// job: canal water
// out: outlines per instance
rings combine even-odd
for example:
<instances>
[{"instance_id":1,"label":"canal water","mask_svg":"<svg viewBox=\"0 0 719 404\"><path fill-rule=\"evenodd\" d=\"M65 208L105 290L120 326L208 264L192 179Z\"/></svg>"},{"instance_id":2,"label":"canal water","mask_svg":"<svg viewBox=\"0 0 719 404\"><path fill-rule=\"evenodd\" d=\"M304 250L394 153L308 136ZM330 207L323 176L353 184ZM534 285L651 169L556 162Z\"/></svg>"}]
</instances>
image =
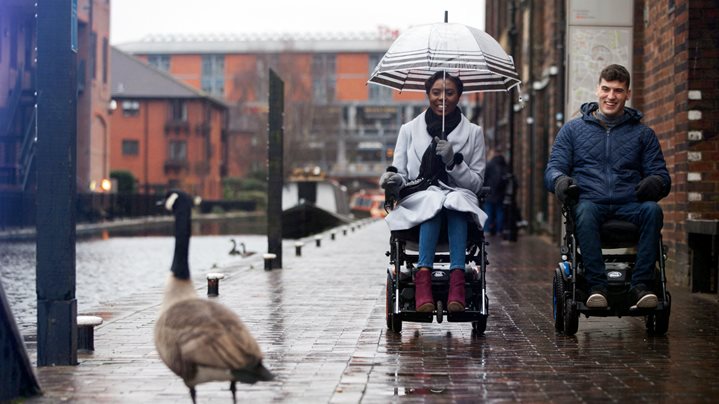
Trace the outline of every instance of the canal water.
<instances>
[{"instance_id":1,"label":"canal water","mask_svg":"<svg viewBox=\"0 0 719 404\"><path fill-rule=\"evenodd\" d=\"M120 301L123 297L163 285L168 276L174 250L173 223L167 222L128 229L100 230L94 235L78 237L76 244L76 296L79 315L97 310L104 302ZM190 244L190 268L194 279L201 280L216 267L240 265L257 256L229 255L234 239L237 244L244 243L246 251L261 254L267 251L265 217L252 217L217 220L194 220L193 225L193 234ZM10 303L11 309L22 333L26 336L36 334L36 246L34 241L0 241L0 280Z\"/></svg>"}]
</instances>

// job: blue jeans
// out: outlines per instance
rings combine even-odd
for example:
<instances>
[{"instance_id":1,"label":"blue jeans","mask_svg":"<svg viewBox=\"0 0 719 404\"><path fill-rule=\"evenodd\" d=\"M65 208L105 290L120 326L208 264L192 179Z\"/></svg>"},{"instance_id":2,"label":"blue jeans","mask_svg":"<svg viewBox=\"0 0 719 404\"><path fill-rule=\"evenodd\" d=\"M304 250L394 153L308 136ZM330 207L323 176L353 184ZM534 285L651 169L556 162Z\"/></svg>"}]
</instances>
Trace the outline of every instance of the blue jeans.
<instances>
[{"instance_id":1,"label":"blue jeans","mask_svg":"<svg viewBox=\"0 0 719 404\"><path fill-rule=\"evenodd\" d=\"M627 221L636 225L639 229L640 235L637 250L637 257L631 280L632 288L638 284L643 284L651 289L653 285L655 263L658 257L660 235L663 224L663 213L661 207L655 202L630 203L618 205L611 205L597 204L587 201L581 201L574 208L574 214L576 227L575 231L585 269L585 276L590 289L594 287L606 288L607 284L605 267L599 237L601 224L611 218Z\"/></svg>"},{"instance_id":2,"label":"blue jeans","mask_svg":"<svg viewBox=\"0 0 719 404\"><path fill-rule=\"evenodd\" d=\"M502 202L492 202L486 201L484 204L483 209L488 216L488 218L485 223L484 230L485 234L490 233L491 235L500 234L500 236L503 232L504 218L504 206Z\"/></svg>"},{"instance_id":3,"label":"blue jeans","mask_svg":"<svg viewBox=\"0 0 719 404\"><path fill-rule=\"evenodd\" d=\"M468 219L465 213L447 209L442 209L442 211L433 217L424 222L420 225L419 248L419 260L417 264L418 268L433 268L435 254L442 223L442 216L446 217L447 225L447 231L450 253L450 270L455 269L465 270L465 261L467 241L467 234L468 228L467 223Z\"/></svg>"}]
</instances>

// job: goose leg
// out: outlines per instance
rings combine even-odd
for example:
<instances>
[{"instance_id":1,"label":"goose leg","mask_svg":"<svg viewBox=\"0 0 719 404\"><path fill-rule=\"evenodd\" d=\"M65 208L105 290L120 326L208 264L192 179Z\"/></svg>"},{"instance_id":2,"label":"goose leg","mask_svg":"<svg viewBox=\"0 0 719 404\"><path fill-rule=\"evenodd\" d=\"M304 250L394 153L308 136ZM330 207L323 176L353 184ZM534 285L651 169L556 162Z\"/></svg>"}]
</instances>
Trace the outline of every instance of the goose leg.
<instances>
[{"instance_id":1,"label":"goose leg","mask_svg":"<svg viewBox=\"0 0 719 404\"><path fill-rule=\"evenodd\" d=\"M233 402L234 403L236 403L236 385L235 381L231 381L230 386L230 391L232 392Z\"/></svg>"},{"instance_id":2,"label":"goose leg","mask_svg":"<svg viewBox=\"0 0 719 404\"><path fill-rule=\"evenodd\" d=\"M190 393L192 400L193 404L196 404L196 391L194 387L190 387Z\"/></svg>"}]
</instances>

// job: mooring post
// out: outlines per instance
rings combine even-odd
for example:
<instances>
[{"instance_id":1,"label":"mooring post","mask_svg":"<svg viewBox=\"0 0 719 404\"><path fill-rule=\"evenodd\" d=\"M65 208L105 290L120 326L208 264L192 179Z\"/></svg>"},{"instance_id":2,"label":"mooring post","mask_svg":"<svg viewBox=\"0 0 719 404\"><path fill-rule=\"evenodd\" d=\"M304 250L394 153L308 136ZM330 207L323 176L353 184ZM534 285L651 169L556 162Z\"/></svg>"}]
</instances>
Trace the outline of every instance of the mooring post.
<instances>
[{"instance_id":1,"label":"mooring post","mask_svg":"<svg viewBox=\"0 0 719 404\"><path fill-rule=\"evenodd\" d=\"M36 203L36 244L37 342L37 366L77 365L77 303L75 298L76 278L76 173L77 83L77 0L37 0L37 139L36 166L37 180Z\"/></svg>"},{"instance_id":2,"label":"mooring post","mask_svg":"<svg viewBox=\"0 0 719 404\"><path fill-rule=\"evenodd\" d=\"M276 256L273 260L273 267L282 268L282 199L283 177L283 120L284 98L284 83L274 71L270 68L269 81L269 105L268 128L268 204L267 208L268 228L268 253Z\"/></svg>"}]
</instances>

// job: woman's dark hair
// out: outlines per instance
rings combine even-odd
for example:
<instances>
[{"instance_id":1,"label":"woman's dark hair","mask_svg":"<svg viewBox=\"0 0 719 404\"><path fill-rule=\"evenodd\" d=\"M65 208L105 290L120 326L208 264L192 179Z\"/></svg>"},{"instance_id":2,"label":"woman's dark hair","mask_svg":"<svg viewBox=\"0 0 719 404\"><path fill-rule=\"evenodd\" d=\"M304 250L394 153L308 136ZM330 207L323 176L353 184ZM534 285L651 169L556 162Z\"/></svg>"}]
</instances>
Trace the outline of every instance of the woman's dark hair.
<instances>
[{"instance_id":1,"label":"woman's dark hair","mask_svg":"<svg viewBox=\"0 0 719 404\"><path fill-rule=\"evenodd\" d=\"M445 78L453 81L457 87L457 91L460 96L463 92L463 82L457 77L441 71L436 72L430 77L426 80L424 84L425 86L426 94L429 94L430 90L436 81L445 77Z\"/></svg>"}]
</instances>

